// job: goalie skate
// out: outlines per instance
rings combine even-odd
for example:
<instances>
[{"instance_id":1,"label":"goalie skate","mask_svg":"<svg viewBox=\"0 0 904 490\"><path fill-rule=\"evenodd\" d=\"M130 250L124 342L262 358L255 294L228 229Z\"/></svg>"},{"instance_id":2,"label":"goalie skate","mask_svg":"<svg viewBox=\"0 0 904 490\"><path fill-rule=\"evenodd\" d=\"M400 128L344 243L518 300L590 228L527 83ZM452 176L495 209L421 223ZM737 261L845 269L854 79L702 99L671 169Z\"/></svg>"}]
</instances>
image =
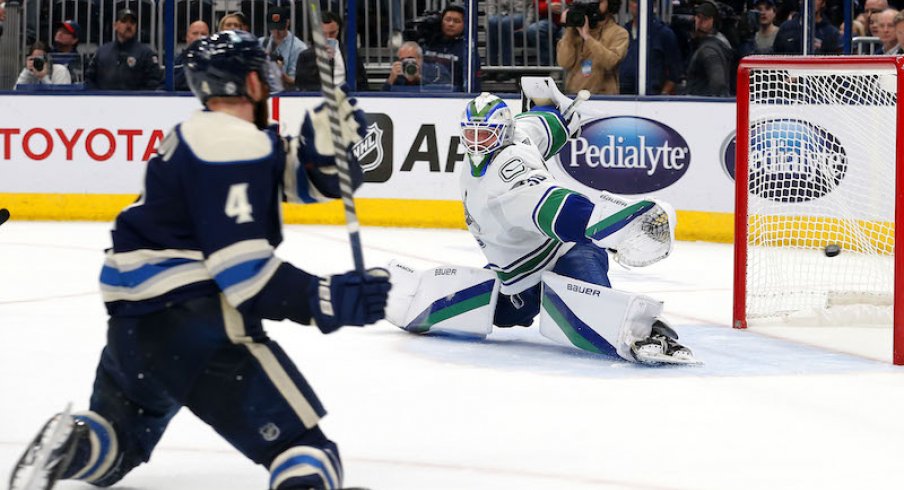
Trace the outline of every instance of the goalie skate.
<instances>
[{"instance_id":1,"label":"goalie skate","mask_svg":"<svg viewBox=\"0 0 904 490\"><path fill-rule=\"evenodd\" d=\"M632 348L633 355L640 363L649 364L687 364L691 365L702 364L702 361L696 359L691 350L677 342L678 336L675 331L661 320L655 320L650 337L635 342Z\"/></svg>"},{"instance_id":2,"label":"goalie skate","mask_svg":"<svg viewBox=\"0 0 904 490\"><path fill-rule=\"evenodd\" d=\"M82 423L77 423L72 416L68 405L65 410L48 421L30 444L13 469L10 479L10 490L50 490L66 470L71 462L76 450L78 439L89 429Z\"/></svg>"}]
</instances>

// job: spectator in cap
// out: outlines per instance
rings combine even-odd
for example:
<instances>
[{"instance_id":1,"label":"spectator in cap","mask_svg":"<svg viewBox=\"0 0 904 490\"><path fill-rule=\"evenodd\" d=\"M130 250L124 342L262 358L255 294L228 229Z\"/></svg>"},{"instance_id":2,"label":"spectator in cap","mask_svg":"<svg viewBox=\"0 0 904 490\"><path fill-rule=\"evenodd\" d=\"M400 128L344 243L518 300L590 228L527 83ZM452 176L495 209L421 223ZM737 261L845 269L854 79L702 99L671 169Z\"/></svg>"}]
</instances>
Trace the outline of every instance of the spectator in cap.
<instances>
[{"instance_id":1,"label":"spectator in cap","mask_svg":"<svg viewBox=\"0 0 904 490\"><path fill-rule=\"evenodd\" d=\"M813 50L810 54L822 55L829 54L840 54L842 49L842 43L840 31L828 21L824 14L826 0L815 0L814 13L815 20ZM803 29L801 21L801 15L796 15L781 25L773 46L774 54L803 54Z\"/></svg>"},{"instance_id":2,"label":"spectator in cap","mask_svg":"<svg viewBox=\"0 0 904 490\"><path fill-rule=\"evenodd\" d=\"M307 49L307 45L293 34L290 30L290 10L285 7L276 7L269 10L267 17L267 23L270 35L261 39L261 44L270 57L271 68L276 79L277 85L274 89L277 91L294 86L298 59L301 52Z\"/></svg>"},{"instance_id":3,"label":"spectator in cap","mask_svg":"<svg viewBox=\"0 0 904 490\"><path fill-rule=\"evenodd\" d=\"M2 37L4 25L6 18L5 2L0 2L0 37Z\"/></svg>"},{"instance_id":4,"label":"spectator in cap","mask_svg":"<svg viewBox=\"0 0 904 490\"><path fill-rule=\"evenodd\" d=\"M236 11L238 12L229 13L223 16L219 22L217 31L234 30L240 30L249 32L249 24L245 16L242 12Z\"/></svg>"},{"instance_id":5,"label":"spectator in cap","mask_svg":"<svg viewBox=\"0 0 904 490\"><path fill-rule=\"evenodd\" d=\"M174 59L174 91L190 91L184 71L184 59L185 49ZM204 37L208 37L210 33L207 23L201 20L198 20L191 23L188 27L185 38L186 48L195 41ZM164 91L165 87L165 80L162 80L159 88Z\"/></svg>"},{"instance_id":6,"label":"spectator in cap","mask_svg":"<svg viewBox=\"0 0 904 490\"><path fill-rule=\"evenodd\" d=\"M18 78L15 88L20 90L20 85L56 85L71 84L71 77L69 72L66 67L52 63L48 53L48 49L45 43L37 41L29 48L26 58L26 64Z\"/></svg>"},{"instance_id":7,"label":"spectator in cap","mask_svg":"<svg viewBox=\"0 0 904 490\"><path fill-rule=\"evenodd\" d=\"M466 10L460 5L450 4L441 12L441 34L427 41L423 47L425 60L440 66L447 66L451 75L451 84L453 89L460 92L465 90L465 84L468 77L468 40L466 34ZM475 76L475 84L477 73L480 67L480 60L475 43L471 52L471 71ZM479 86L473 86L471 92L479 92Z\"/></svg>"},{"instance_id":8,"label":"spectator in cap","mask_svg":"<svg viewBox=\"0 0 904 490\"><path fill-rule=\"evenodd\" d=\"M51 51L53 55L54 62L59 65L65 66L69 70L71 78L73 82L79 82L83 81L83 60L82 56L78 51L80 31L80 25L74 20L67 20L57 24L55 29L53 45Z\"/></svg>"},{"instance_id":9,"label":"spectator in cap","mask_svg":"<svg viewBox=\"0 0 904 490\"><path fill-rule=\"evenodd\" d=\"M721 22L721 15L717 6L712 0L705 0L695 8L695 38L697 47L690 56L686 72L687 94L691 95L725 97L730 96L733 77L732 69L735 58L735 54L728 40L718 29Z\"/></svg>"},{"instance_id":10,"label":"spectator in cap","mask_svg":"<svg viewBox=\"0 0 904 490\"><path fill-rule=\"evenodd\" d=\"M137 41L137 15L130 9L126 8L118 11L114 24L115 36L114 40L98 48L95 56L89 64L85 74L86 88L96 90L154 90L159 86L162 76L157 56L150 47Z\"/></svg>"}]
</instances>

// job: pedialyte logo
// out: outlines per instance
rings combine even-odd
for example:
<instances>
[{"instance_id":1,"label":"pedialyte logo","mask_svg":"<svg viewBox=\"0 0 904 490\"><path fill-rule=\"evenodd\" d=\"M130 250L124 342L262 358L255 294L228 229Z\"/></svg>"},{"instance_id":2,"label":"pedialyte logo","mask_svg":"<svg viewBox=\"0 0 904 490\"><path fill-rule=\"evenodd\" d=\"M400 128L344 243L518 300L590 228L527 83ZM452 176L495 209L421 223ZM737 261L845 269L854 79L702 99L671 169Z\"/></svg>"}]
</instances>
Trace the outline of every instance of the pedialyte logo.
<instances>
[{"instance_id":1,"label":"pedialyte logo","mask_svg":"<svg viewBox=\"0 0 904 490\"><path fill-rule=\"evenodd\" d=\"M618 116L591 121L583 126L581 136L568 142L559 154L563 170L580 182L590 187L620 194L643 194L669 187L677 181L687 172L691 159L691 152L685 139L669 126L646 118L626 116Z\"/></svg>"},{"instance_id":2,"label":"pedialyte logo","mask_svg":"<svg viewBox=\"0 0 904 490\"><path fill-rule=\"evenodd\" d=\"M827 195L841 183L846 174L848 163L846 152L839 139L824 128L807 121L785 118L760 120L752 124L750 131L750 154L748 160L748 175L750 192L763 198L779 202L806 202Z\"/></svg>"},{"instance_id":3,"label":"pedialyte logo","mask_svg":"<svg viewBox=\"0 0 904 490\"><path fill-rule=\"evenodd\" d=\"M363 169L365 182L386 182L392 176L393 148L393 126L392 121L386 114L378 113L367 113L364 118L368 124L365 136L352 149L353 154Z\"/></svg>"}]
</instances>

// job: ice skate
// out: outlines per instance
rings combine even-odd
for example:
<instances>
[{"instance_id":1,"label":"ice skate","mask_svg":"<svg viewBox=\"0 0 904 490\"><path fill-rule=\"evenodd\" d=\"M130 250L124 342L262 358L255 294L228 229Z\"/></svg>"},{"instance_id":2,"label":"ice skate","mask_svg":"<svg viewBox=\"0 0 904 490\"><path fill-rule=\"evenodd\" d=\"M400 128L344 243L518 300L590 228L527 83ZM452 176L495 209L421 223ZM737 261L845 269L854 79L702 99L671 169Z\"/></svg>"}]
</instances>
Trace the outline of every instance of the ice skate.
<instances>
[{"instance_id":1,"label":"ice skate","mask_svg":"<svg viewBox=\"0 0 904 490\"><path fill-rule=\"evenodd\" d=\"M48 421L29 445L12 471L9 484L9 490L49 490L63 474L71 463L77 447L77 441L88 433L88 427L83 423L75 420L72 416L68 405L65 410Z\"/></svg>"},{"instance_id":2,"label":"ice skate","mask_svg":"<svg viewBox=\"0 0 904 490\"><path fill-rule=\"evenodd\" d=\"M702 364L702 361L695 358L691 350L677 342L678 336L674 330L661 320L655 320L650 337L635 342L632 351L636 359L640 362L646 364Z\"/></svg>"}]
</instances>

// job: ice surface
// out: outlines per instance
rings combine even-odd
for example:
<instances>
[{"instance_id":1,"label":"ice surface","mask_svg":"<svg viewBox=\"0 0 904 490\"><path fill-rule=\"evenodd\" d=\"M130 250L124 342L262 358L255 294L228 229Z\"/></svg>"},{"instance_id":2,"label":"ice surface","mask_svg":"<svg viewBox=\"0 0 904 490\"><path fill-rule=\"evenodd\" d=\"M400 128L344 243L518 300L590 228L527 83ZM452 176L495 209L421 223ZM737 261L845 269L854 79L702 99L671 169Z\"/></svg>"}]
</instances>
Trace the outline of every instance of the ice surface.
<instances>
[{"instance_id":1,"label":"ice surface","mask_svg":"<svg viewBox=\"0 0 904 490\"><path fill-rule=\"evenodd\" d=\"M684 341L707 365L652 368L562 348L543 339L534 327L498 330L482 343L447 337L413 336L384 323L364 329L349 328L328 336L290 323L269 324L268 331L291 354L330 412L321 425L341 446L348 484L383 489L615 489L670 490L899 488L904 478L904 370L890 365L890 329L764 327L749 331L730 330L732 253L728 245L679 242L672 257L657 265L629 271L613 265L612 282L617 287L665 299L666 313ZM27 223L12 221L0 226L0 482L6 482L11 465L46 418L72 400L76 409L85 409L105 331L105 317L97 285L103 250L109 244L108 223ZM266 488L267 472L244 458L186 410L175 418L149 463L135 469L115 489L260 489ZM447 263L482 266L476 245L465 231L366 228L361 232L368 266L384 264L394 257L419 268ZM344 227L289 226L279 255L315 273L340 272L352 267ZM89 489L88 485L64 481L59 489Z\"/></svg>"}]
</instances>

